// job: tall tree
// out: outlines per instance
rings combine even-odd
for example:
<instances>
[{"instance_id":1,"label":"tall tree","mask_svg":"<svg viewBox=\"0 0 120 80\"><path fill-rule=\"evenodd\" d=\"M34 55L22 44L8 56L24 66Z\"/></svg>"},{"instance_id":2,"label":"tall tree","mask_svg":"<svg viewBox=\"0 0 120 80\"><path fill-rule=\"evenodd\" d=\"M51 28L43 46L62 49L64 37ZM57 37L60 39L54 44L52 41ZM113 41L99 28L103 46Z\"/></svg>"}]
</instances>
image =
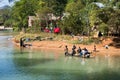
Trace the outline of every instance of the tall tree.
<instances>
[{"instance_id":1,"label":"tall tree","mask_svg":"<svg viewBox=\"0 0 120 80\"><path fill-rule=\"evenodd\" d=\"M35 15L36 10L37 8L36 9L37 1L33 0L21 0L17 2L16 3L13 7L12 10L13 17L12 17L14 20L14 24L12 25L17 26L18 26L18 29L21 30L23 29L21 28L25 28L28 27L27 23L28 25L27 21L28 23L28 16Z\"/></svg>"}]
</instances>

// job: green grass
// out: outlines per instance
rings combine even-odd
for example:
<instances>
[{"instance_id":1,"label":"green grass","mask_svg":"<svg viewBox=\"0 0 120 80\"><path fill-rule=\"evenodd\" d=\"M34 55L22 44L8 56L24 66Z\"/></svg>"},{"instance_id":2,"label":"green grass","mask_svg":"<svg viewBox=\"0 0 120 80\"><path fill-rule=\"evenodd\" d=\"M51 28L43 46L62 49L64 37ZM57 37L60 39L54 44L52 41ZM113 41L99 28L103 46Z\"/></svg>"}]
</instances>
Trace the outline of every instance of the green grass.
<instances>
[{"instance_id":1,"label":"green grass","mask_svg":"<svg viewBox=\"0 0 120 80\"><path fill-rule=\"evenodd\" d=\"M49 33L44 33L40 32L42 33L33 33L35 34L31 33L22 33L18 35L15 36L16 41L17 40L20 40L21 37L33 39L35 39L35 37L40 36L42 38L48 38L46 37L50 38L48 37L54 38L51 40L60 41L65 41L72 44L80 44L89 45L93 43L99 44L100 42L99 38L94 38L96 39L92 38L84 38L83 41L75 40L70 40L73 38L69 35L62 35L58 34L57 36L57 34Z\"/></svg>"},{"instance_id":2,"label":"green grass","mask_svg":"<svg viewBox=\"0 0 120 80\"><path fill-rule=\"evenodd\" d=\"M21 37L33 39L38 36L42 37L40 38L45 38L50 37L54 39L52 40L62 40L60 41L65 40L70 40L71 38L71 36L67 35L62 35L58 34L57 36L57 34L49 33L44 33L40 32L42 33L34 33L36 34L30 33L22 33L18 35L14 36L16 40L19 40Z\"/></svg>"}]
</instances>

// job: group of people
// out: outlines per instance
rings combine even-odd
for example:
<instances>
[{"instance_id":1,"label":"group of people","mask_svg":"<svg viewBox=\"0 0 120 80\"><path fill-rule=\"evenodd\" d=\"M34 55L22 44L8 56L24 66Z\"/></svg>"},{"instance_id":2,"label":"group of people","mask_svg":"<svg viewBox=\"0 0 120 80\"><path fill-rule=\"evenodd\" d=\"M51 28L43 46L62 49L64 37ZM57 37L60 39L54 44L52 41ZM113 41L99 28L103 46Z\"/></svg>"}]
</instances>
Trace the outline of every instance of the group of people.
<instances>
[{"instance_id":1,"label":"group of people","mask_svg":"<svg viewBox=\"0 0 120 80\"><path fill-rule=\"evenodd\" d=\"M78 55L82 57L88 57L86 58L90 57L90 53L87 49L87 48L80 49L82 48L79 47L76 52L76 46L74 45L73 44L72 51L71 53L68 52L68 48L66 44L64 51L65 51L65 56L71 55L72 56Z\"/></svg>"},{"instance_id":2,"label":"group of people","mask_svg":"<svg viewBox=\"0 0 120 80\"><path fill-rule=\"evenodd\" d=\"M45 27L45 29L43 29L44 32L49 33L49 32L58 34L59 32L60 34L61 30L59 27L53 27L55 28L52 27L48 28L50 27Z\"/></svg>"}]
</instances>

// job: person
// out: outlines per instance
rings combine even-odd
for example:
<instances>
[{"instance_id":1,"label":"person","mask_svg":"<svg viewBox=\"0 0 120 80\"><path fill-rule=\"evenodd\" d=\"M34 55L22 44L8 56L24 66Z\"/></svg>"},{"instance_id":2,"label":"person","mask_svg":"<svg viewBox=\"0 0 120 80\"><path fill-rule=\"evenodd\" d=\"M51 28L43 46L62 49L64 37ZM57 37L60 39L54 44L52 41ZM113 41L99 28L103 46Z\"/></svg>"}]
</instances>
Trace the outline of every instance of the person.
<instances>
[{"instance_id":1,"label":"person","mask_svg":"<svg viewBox=\"0 0 120 80\"><path fill-rule=\"evenodd\" d=\"M99 38L102 37L102 33L103 32L99 31L98 36Z\"/></svg>"},{"instance_id":2,"label":"person","mask_svg":"<svg viewBox=\"0 0 120 80\"><path fill-rule=\"evenodd\" d=\"M77 55L81 56L82 54L81 53L81 49L80 46L77 50L78 55L77 53Z\"/></svg>"},{"instance_id":3,"label":"person","mask_svg":"<svg viewBox=\"0 0 120 80\"><path fill-rule=\"evenodd\" d=\"M86 47L84 48L86 55L88 52L88 51Z\"/></svg>"},{"instance_id":4,"label":"person","mask_svg":"<svg viewBox=\"0 0 120 80\"><path fill-rule=\"evenodd\" d=\"M20 39L20 47L23 47L24 43L21 37Z\"/></svg>"},{"instance_id":5,"label":"person","mask_svg":"<svg viewBox=\"0 0 120 80\"><path fill-rule=\"evenodd\" d=\"M109 46L107 45L105 45L105 47L107 50Z\"/></svg>"},{"instance_id":6,"label":"person","mask_svg":"<svg viewBox=\"0 0 120 80\"><path fill-rule=\"evenodd\" d=\"M53 27L51 25L50 30L51 34L53 31Z\"/></svg>"},{"instance_id":7,"label":"person","mask_svg":"<svg viewBox=\"0 0 120 80\"><path fill-rule=\"evenodd\" d=\"M94 45L94 47L93 51L96 52L96 45Z\"/></svg>"},{"instance_id":8,"label":"person","mask_svg":"<svg viewBox=\"0 0 120 80\"><path fill-rule=\"evenodd\" d=\"M88 52L87 48L84 48L85 52L85 57L88 58L90 57L90 52Z\"/></svg>"},{"instance_id":9,"label":"person","mask_svg":"<svg viewBox=\"0 0 120 80\"><path fill-rule=\"evenodd\" d=\"M76 47L77 46L73 45L74 49L76 49Z\"/></svg>"},{"instance_id":10,"label":"person","mask_svg":"<svg viewBox=\"0 0 120 80\"><path fill-rule=\"evenodd\" d=\"M66 44L64 51L65 51L65 56L69 54L68 52L68 48Z\"/></svg>"},{"instance_id":11,"label":"person","mask_svg":"<svg viewBox=\"0 0 120 80\"><path fill-rule=\"evenodd\" d=\"M46 27L44 31L47 33L51 32L50 31L48 27Z\"/></svg>"},{"instance_id":12,"label":"person","mask_svg":"<svg viewBox=\"0 0 120 80\"><path fill-rule=\"evenodd\" d=\"M55 35L56 34L60 33L61 29L59 27L55 27L54 30Z\"/></svg>"},{"instance_id":13,"label":"person","mask_svg":"<svg viewBox=\"0 0 120 80\"><path fill-rule=\"evenodd\" d=\"M81 51L80 55L84 57L85 57L85 52L84 47Z\"/></svg>"},{"instance_id":14,"label":"person","mask_svg":"<svg viewBox=\"0 0 120 80\"><path fill-rule=\"evenodd\" d=\"M20 39L20 47L26 47L24 43L25 39L21 38Z\"/></svg>"},{"instance_id":15,"label":"person","mask_svg":"<svg viewBox=\"0 0 120 80\"><path fill-rule=\"evenodd\" d=\"M84 58L85 57L90 57L90 53L88 51L86 47L84 48L83 48L81 52Z\"/></svg>"},{"instance_id":16,"label":"person","mask_svg":"<svg viewBox=\"0 0 120 80\"><path fill-rule=\"evenodd\" d=\"M77 51L79 53L81 53L81 48L79 47Z\"/></svg>"},{"instance_id":17,"label":"person","mask_svg":"<svg viewBox=\"0 0 120 80\"><path fill-rule=\"evenodd\" d=\"M76 53L75 48L76 50L76 46L74 44L73 46L71 55L74 56Z\"/></svg>"}]
</instances>

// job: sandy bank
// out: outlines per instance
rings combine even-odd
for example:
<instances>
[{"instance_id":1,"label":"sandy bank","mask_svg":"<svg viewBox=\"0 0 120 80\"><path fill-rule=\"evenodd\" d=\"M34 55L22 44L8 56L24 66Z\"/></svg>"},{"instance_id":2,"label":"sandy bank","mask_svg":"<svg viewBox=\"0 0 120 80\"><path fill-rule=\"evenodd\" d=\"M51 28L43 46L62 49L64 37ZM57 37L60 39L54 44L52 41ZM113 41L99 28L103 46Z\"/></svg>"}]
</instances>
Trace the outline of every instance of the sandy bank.
<instances>
[{"instance_id":1,"label":"sandy bank","mask_svg":"<svg viewBox=\"0 0 120 80\"><path fill-rule=\"evenodd\" d=\"M93 44L89 45L75 44L77 48L80 46L82 48L86 47L91 53L92 51L94 55L109 56L120 56L120 49L118 48L116 48L111 46L110 45L108 49L105 49L104 45L108 44L112 41L109 40L108 41L104 41L102 44ZM47 51L51 50L57 52L55 51L60 52L64 52L64 48L66 44L67 45L69 50L69 52L71 52L73 44L67 43L64 41L35 41L31 42L27 42L27 44L32 44L31 48L32 47L34 49L38 49L49 50ZM94 46L95 45L96 45L97 52L93 52ZM19 45L18 41L17 43L13 40L16 46L20 46ZM28 46L27 48L29 48Z\"/></svg>"}]
</instances>

